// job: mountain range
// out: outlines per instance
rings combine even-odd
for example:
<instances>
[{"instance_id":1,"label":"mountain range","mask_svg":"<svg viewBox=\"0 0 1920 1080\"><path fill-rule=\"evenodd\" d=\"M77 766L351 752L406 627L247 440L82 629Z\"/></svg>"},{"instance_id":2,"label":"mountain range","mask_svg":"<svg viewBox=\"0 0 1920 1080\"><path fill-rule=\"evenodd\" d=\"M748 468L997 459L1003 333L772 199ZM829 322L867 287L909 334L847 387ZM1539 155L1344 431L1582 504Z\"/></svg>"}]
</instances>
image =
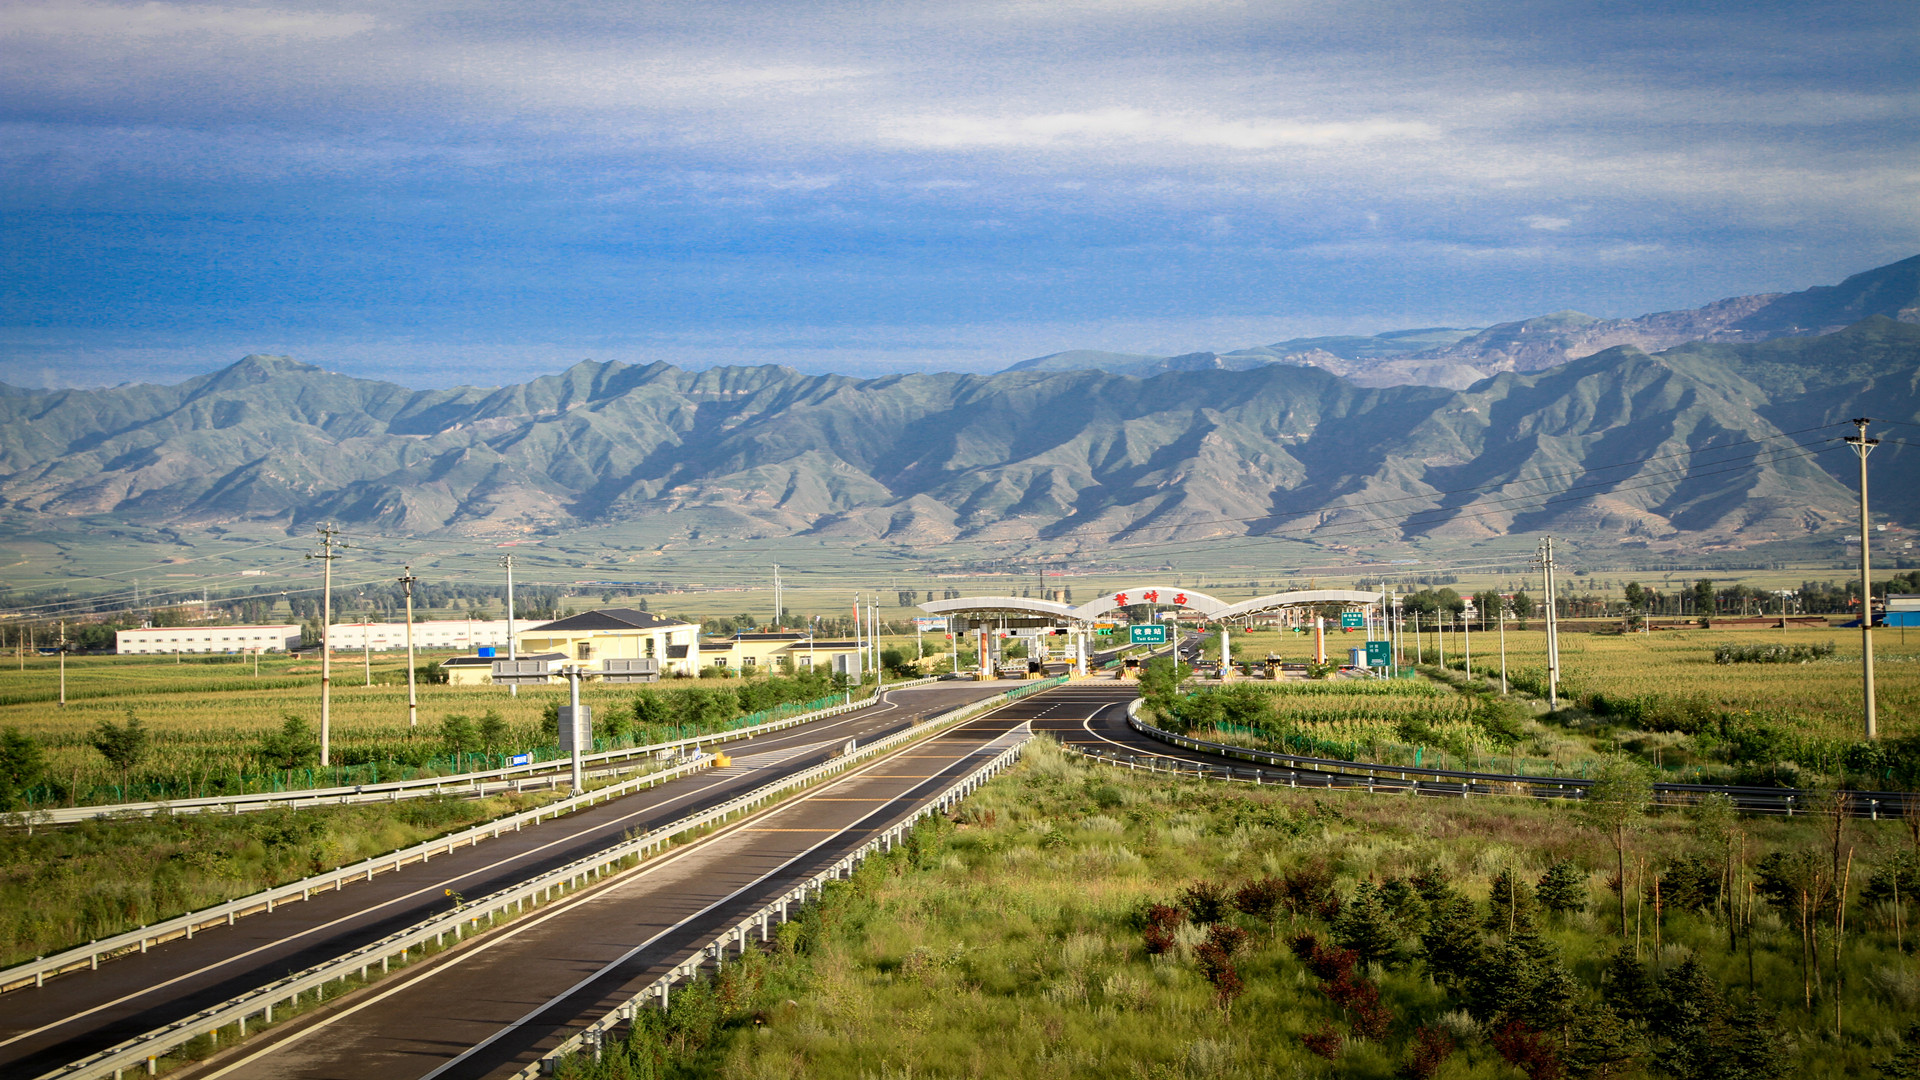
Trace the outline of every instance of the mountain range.
<instances>
[{"instance_id":1,"label":"mountain range","mask_svg":"<svg viewBox=\"0 0 1920 1080\"><path fill-rule=\"evenodd\" d=\"M1222 353L1200 352L1168 357L1073 350L1023 361L1006 370L1068 370L1088 368L1144 377L1169 371L1248 370L1276 362L1317 367L1369 387L1416 384L1462 389L1502 371L1539 371L1622 345L1653 352L1693 341L1748 343L1785 337L1825 335L1875 315L1909 323L1920 322L1920 255L1849 277L1837 286L1820 286L1793 293L1760 294L1723 299L1698 308L1607 320L1569 310L1480 329L1435 328L1394 331L1368 337L1299 338L1270 345Z\"/></svg>"},{"instance_id":2,"label":"mountain range","mask_svg":"<svg viewBox=\"0 0 1920 1080\"><path fill-rule=\"evenodd\" d=\"M1543 370L1506 371L1461 390L1424 386L1367 387L1313 366L1270 362L1244 371L1174 370L1145 378L1088 370L905 374L865 380L768 366L687 371L671 366L588 362L511 387L422 390L337 374L283 357L255 356L177 385L51 390L0 388L0 501L15 529L86 515L171 527L332 521L412 534L529 534L687 511L710 535L881 538L908 543L1048 537L1061 542L1186 541L1233 535L1289 535L1352 546L1408 537L1478 538L1546 528L1657 543L1746 545L1841 527L1854 512L1854 460L1836 440L1856 414L1920 425L1920 327L1876 314L1835 333L1758 342L1692 342L1652 354L1628 343ZM1906 523L1920 522L1920 458L1891 438L1874 457L1876 509Z\"/></svg>"}]
</instances>

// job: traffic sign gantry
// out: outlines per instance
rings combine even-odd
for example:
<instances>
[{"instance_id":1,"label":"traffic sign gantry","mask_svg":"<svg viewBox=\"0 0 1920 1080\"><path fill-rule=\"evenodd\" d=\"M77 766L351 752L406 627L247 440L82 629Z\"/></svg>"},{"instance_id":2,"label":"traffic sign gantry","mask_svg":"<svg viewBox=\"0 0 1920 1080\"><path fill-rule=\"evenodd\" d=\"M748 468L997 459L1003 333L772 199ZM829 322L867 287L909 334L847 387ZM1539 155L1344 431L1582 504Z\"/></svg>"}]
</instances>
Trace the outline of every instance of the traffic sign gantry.
<instances>
[{"instance_id":1,"label":"traffic sign gantry","mask_svg":"<svg viewBox=\"0 0 1920 1080\"><path fill-rule=\"evenodd\" d=\"M1129 626L1129 644L1165 644L1168 639L1168 628L1162 624L1135 624Z\"/></svg>"}]
</instances>

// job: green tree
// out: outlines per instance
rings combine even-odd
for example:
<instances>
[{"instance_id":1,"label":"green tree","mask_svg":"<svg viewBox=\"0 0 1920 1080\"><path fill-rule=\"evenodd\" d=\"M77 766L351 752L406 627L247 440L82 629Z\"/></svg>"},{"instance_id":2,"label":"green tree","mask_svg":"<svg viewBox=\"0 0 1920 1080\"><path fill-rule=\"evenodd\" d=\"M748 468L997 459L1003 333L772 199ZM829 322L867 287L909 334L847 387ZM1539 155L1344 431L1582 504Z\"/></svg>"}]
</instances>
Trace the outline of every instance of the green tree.
<instances>
[{"instance_id":1,"label":"green tree","mask_svg":"<svg viewBox=\"0 0 1920 1080\"><path fill-rule=\"evenodd\" d=\"M95 748L110 764L122 773L123 788L129 785L131 772L144 758L150 746L150 733L132 709L128 707L124 724L116 725L108 720L101 720L95 730L92 741Z\"/></svg>"},{"instance_id":2,"label":"green tree","mask_svg":"<svg viewBox=\"0 0 1920 1080\"><path fill-rule=\"evenodd\" d=\"M1883 1080L1920 1080L1920 1020L1909 1023L1902 1036L1901 1043L1889 1057L1878 1062L1877 1067Z\"/></svg>"},{"instance_id":3,"label":"green tree","mask_svg":"<svg viewBox=\"0 0 1920 1080\"><path fill-rule=\"evenodd\" d=\"M1505 942L1487 951L1484 962L1473 971L1464 987L1468 1008L1477 1019L1495 1025L1516 1019L1535 1031L1557 1031L1570 1022L1578 997L1579 986L1560 960L1557 950L1531 927L1518 928Z\"/></svg>"},{"instance_id":4,"label":"green tree","mask_svg":"<svg viewBox=\"0 0 1920 1080\"><path fill-rule=\"evenodd\" d=\"M1511 608L1519 623L1519 628L1523 630L1527 628L1527 621L1534 615L1536 608L1535 602L1525 591L1516 591L1511 600Z\"/></svg>"},{"instance_id":5,"label":"green tree","mask_svg":"<svg viewBox=\"0 0 1920 1080\"><path fill-rule=\"evenodd\" d=\"M1584 1080L1608 1080L1629 1074L1634 1063L1645 1051L1644 1041L1637 1029L1623 1019L1614 1009L1602 1003L1585 1010L1574 1027L1567 1063L1571 1074Z\"/></svg>"},{"instance_id":6,"label":"green tree","mask_svg":"<svg viewBox=\"0 0 1920 1080\"><path fill-rule=\"evenodd\" d=\"M1371 880L1359 883L1352 898L1344 904L1333 926L1333 935L1338 944L1356 953L1362 962L1391 966L1401 960L1401 948L1396 920L1383 902L1377 887Z\"/></svg>"},{"instance_id":7,"label":"green tree","mask_svg":"<svg viewBox=\"0 0 1920 1080\"><path fill-rule=\"evenodd\" d=\"M1440 985L1452 988L1461 986L1482 964L1484 953L1478 915L1473 902L1450 889L1443 889L1428 897L1429 913L1426 927L1420 936L1423 956L1429 972Z\"/></svg>"},{"instance_id":8,"label":"green tree","mask_svg":"<svg viewBox=\"0 0 1920 1080\"><path fill-rule=\"evenodd\" d=\"M439 733L444 752L455 756L475 752L481 748L480 736L473 720L464 714L447 714L441 721Z\"/></svg>"},{"instance_id":9,"label":"green tree","mask_svg":"<svg viewBox=\"0 0 1920 1080\"><path fill-rule=\"evenodd\" d=\"M1793 1062L1775 1016L1751 995L1747 995L1727 1014L1714 1043L1712 1077L1716 1080L1776 1080L1789 1074Z\"/></svg>"},{"instance_id":10,"label":"green tree","mask_svg":"<svg viewBox=\"0 0 1920 1080\"><path fill-rule=\"evenodd\" d=\"M1173 700L1180 684L1191 676L1191 668L1184 663L1177 662L1170 656L1154 656L1142 668L1139 678L1141 695L1148 705L1162 712L1171 713Z\"/></svg>"},{"instance_id":11,"label":"green tree","mask_svg":"<svg viewBox=\"0 0 1920 1080\"><path fill-rule=\"evenodd\" d=\"M1731 897L1735 853L1740 847L1742 831L1731 797L1724 793L1712 793L1690 807L1692 831L1714 862L1719 878L1714 893L1716 908L1726 898ZM1729 913L1726 919L1729 951L1735 947L1735 921Z\"/></svg>"},{"instance_id":12,"label":"green tree","mask_svg":"<svg viewBox=\"0 0 1920 1080\"><path fill-rule=\"evenodd\" d=\"M671 721L671 709L658 692L651 690L642 690L636 695L632 705L632 713L635 723L645 729L668 725Z\"/></svg>"},{"instance_id":13,"label":"green tree","mask_svg":"<svg viewBox=\"0 0 1920 1080\"><path fill-rule=\"evenodd\" d=\"M288 770L308 767L318 762L319 754L319 743L317 734L305 718L296 714L284 714L281 727L264 735L261 740L260 757L265 764L276 770Z\"/></svg>"},{"instance_id":14,"label":"green tree","mask_svg":"<svg viewBox=\"0 0 1920 1080\"><path fill-rule=\"evenodd\" d=\"M499 753L506 748L510 734L509 725L496 709L488 709L480 718L477 728L477 738L480 748L489 753Z\"/></svg>"},{"instance_id":15,"label":"green tree","mask_svg":"<svg viewBox=\"0 0 1920 1080\"><path fill-rule=\"evenodd\" d=\"M1644 768L1638 763L1622 755L1614 755L1604 760L1588 787L1580 804L1581 814L1593 828L1606 834L1615 847L1617 873L1621 886L1619 893L1620 930L1624 941L1627 933L1627 914L1625 858L1628 834L1639 827L1650 804L1652 792L1651 782Z\"/></svg>"},{"instance_id":16,"label":"green tree","mask_svg":"<svg viewBox=\"0 0 1920 1080\"><path fill-rule=\"evenodd\" d=\"M1531 926L1534 899L1531 888L1515 874L1511 868L1503 868L1493 879L1490 886L1488 910L1485 926L1488 930L1509 934L1519 929Z\"/></svg>"},{"instance_id":17,"label":"green tree","mask_svg":"<svg viewBox=\"0 0 1920 1080\"><path fill-rule=\"evenodd\" d=\"M0 733L0 810L13 810L25 796L25 793L39 783L45 774L46 763L43 751L35 739L10 727Z\"/></svg>"},{"instance_id":18,"label":"green tree","mask_svg":"<svg viewBox=\"0 0 1920 1080\"><path fill-rule=\"evenodd\" d=\"M1715 589L1711 580L1703 578L1694 583L1692 590L1696 614L1704 625L1708 625L1714 612Z\"/></svg>"},{"instance_id":19,"label":"green tree","mask_svg":"<svg viewBox=\"0 0 1920 1080\"><path fill-rule=\"evenodd\" d=\"M1721 989L1695 957L1690 956L1660 976L1657 989L1657 1007L1649 1015L1649 1029L1655 1040L1654 1062L1658 1068L1680 1080L1709 1080L1714 1077L1718 1030L1727 1013Z\"/></svg>"},{"instance_id":20,"label":"green tree","mask_svg":"<svg viewBox=\"0 0 1920 1080\"><path fill-rule=\"evenodd\" d=\"M1626 1019L1637 1021L1643 1020L1655 1009L1654 988L1646 968L1640 961L1631 945L1623 944L1617 950L1602 973L1601 993L1606 1005Z\"/></svg>"},{"instance_id":21,"label":"green tree","mask_svg":"<svg viewBox=\"0 0 1920 1080\"><path fill-rule=\"evenodd\" d=\"M1542 906L1556 914L1564 915L1584 910L1588 901L1586 876L1569 860L1561 859L1551 863L1536 885L1536 896Z\"/></svg>"}]
</instances>

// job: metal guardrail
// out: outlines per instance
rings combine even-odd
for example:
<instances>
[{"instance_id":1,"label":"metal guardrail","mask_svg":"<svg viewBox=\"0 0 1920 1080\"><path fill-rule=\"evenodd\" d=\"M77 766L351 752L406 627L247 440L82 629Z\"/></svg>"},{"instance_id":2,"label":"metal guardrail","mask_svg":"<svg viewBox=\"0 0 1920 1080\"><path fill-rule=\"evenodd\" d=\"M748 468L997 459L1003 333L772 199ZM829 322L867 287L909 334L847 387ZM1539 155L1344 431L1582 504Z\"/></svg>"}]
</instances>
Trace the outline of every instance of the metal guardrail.
<instances>
[{"instance_id":1,"label":"metal guardrail","mask_svg":"<svg viewBox=\"0 0 1920 1080\"><path fill-rule=\"evenodd\" d=\"M547 772L565 776L570 766L570 756L519 765L447 776L371 784L130 803L100 804L82 807L50 808L30 812L35 823L64 824L100 817L153 815L158 813L221 812L233 813L272 808L296 808L378 802L451 793L475 797L509 791L523 791L525 780ZM602 764L769 733L872 706L879 700L877 696L746 727L664 742L582 755L583 764ZM886 692L933 683L937 678L925 678L889 685ZM630 770L598 770L600 775Z\"/></svg>"},{"instance_id":2,"label":"metal guardrail","mask_svg":"<svg viewBox=\"0 0 1920 1080\"><path fill-rule=\"evenodd\" d=\"M854 869L871 854L891 851L923 818L948 808L1018 760L1031 736L1024 737L905 818L869 840L833 864L718 935L659 978L516 1073L511 1080L535 1080L556 1071L561 1060L573 1054L589 1053L598 1061L606 1044L616 1038L619 1025L631 1023L639 1009L654 1005L664 1010L668 1005L673 984L696 977L707 962L723 965L730 946L738 956L748 949L750 936L757 930L761 944L769 940L772 924L788 922L790 907L818 896L829 882L851 876Z\"/></svg>"},{"instance_id":3,"label":"metal guardrail","mask_svg":"<svg viewBox=\"0 0 1920 1080\"><path fill-rule=\"evenodd\" d=\"M85 1080L110 1074L117 1078L133 1067L155 1072L159 1058L197 1038L236 1024L244 1038L248 1021L256 1015L271 1023L273 1010L283 1003L297 1004L302 995L354 976L365 978L376 964L384 974L396 956L404 962L413 949L444 943L450 934L456 942L502 916L510 917L611 875L629 859L639 860L667 846L676 835L717 823L908 742L1046 687L1036 683L970 704L870 743L852 753L788 776L709 809L656 828L526 881L427 920L363 947L43 1074L38 1080Z\"/></svg>"},{"instance_id":4,"label":"metal guardrail","mask_svg":"<svg viewBox=\"0 0 1920 1080\"><path fill-rule=\"evenodd\" d=\"M1154 772L1164 763L1168 771L1224 774L1224 778L1301 786L1349 788L1463 798L1478 794L1573 799L1583 798L1591 779L1434 769L1282 754L1196 739L1161 729L1137 718L1141 700L1136 698L1127 708L1129 726L1151 738L1178 747L1271 766L1273 770L1231 768L1176 759L1089 751L1086 756L1104 760L1147 761ZM1659 782L1652 785L1655 806L1690 806L1709 794L1727 794L1741 811L1789 816L1813 812L1815 796L1799 789ZM1872 820L1920 812L1920 792L1843 790L1849 815Z\"/></svg>"},{"instance_id":5,"label":"metal guardrail","mask_svg":"<svg viewBox=\"0 0 1920 1080\"><path fill-rule=\"evenodd\" d=\"M49 977L81 968L97 969L102 960L148 948L217 925L232 925L237 918L258 912L271 912L276 905L295 899L307 900L313 892L337 889L348 881L370 879L378 872L391 871L414 862L425 862L435 853L450 854L457 847L468 846L521 828L707 768L704 758L582 794L283 885L249 895L0 970L0 994L30 985L38 987ZM735 739L865 708L877 699L871 698L848 705L836 706L732 733ZM709 736L645 748L654 751L723 740Z\"/></svg>"},{"instance_id":6,"label":"metal guardrail","mask_svg":"<svg viewBox=\"0 0 1920 1080\"><path fill-rule=\"evenodd\" d=\"M346 866L92 942L0 971L0 993L28 986L41 986L47 977L82 968L97 969L101 961L180 938L192 938L196 932L218 925L232 925L238 918L258 912L270 912L280 903L308 899L313 892L336 890L349 881L370 880L376 873L393 871L412 863L429 861L433 854L444 854L555 817L708 768L711 759L705 758L611 785Z\"/></svg>"}]
</instances>

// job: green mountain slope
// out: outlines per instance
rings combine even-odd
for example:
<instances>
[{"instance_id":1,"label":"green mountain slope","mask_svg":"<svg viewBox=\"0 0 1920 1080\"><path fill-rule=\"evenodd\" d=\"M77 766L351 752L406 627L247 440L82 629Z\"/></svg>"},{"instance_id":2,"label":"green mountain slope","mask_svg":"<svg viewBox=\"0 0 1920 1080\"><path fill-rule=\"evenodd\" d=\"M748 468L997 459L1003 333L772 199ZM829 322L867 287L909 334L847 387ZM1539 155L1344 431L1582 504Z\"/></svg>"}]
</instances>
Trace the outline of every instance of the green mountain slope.
<instances>
[{"instance_id":1,"label":"green mountain slope","mask_svg":"<svg viewBox=\"0 0 1920 1080\"><path fill-rule=\"evenodd\" d=\"M1920 327L1877 317L1835 335L1747 344L1694 344L1652 355L1624 345L1547 371L1505 373L1460 391L1417 386L1367 388L1313 367L1285 364L1170 372L1143 379L1086 370L916 374L864 380L763 367L688 372L663 364L586 363L512 387L423 391L342 376L282 358L254 357L176 386L52 391L0 390L0 499L17 514L57 517L104 513L147 524L338 521L393 531L495 533L562 528L700 508L703 528L721 520L739 535L821 534L932 543L957 537L1175 540L1283 532L1360 542L1396 535L1479 537L1539 528L1735 544L1802 535L1847 521L1853 468L1830 425L1861 413L1920 425ZM1908 521L1920 517L1920 460L1892 442L1875 457L1879 506Z\"/></svg>"}]
</instances>

